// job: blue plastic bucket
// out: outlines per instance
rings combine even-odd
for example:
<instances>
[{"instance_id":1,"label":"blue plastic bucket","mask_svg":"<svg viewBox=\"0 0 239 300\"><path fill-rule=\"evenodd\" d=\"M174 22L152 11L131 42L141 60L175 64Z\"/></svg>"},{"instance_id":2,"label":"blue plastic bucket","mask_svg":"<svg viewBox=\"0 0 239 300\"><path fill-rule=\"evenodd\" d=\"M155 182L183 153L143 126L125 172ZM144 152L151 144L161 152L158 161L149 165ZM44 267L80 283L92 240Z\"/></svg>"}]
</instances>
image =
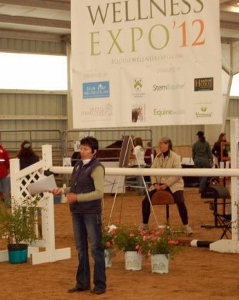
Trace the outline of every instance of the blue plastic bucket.
<instances>
[{"instance_id":1,"label":"blue plastic bucket","mask_svg":"<svg viewBox=\"0 0 239 300\"><path fill-rule=\"evenodd\" d=\"M8 247L9 262L13 264L23 263L27 262L28 254L28 245L26 244L9 244Z\"/></svg>"}]
</instances>

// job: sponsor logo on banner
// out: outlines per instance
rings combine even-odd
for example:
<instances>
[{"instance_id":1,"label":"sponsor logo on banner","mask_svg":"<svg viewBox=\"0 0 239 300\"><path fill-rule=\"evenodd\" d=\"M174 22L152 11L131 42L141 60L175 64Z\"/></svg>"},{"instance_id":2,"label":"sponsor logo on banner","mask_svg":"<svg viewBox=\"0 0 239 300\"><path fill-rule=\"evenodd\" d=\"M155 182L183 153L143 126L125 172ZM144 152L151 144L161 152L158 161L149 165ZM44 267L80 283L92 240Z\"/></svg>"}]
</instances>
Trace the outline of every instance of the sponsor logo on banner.
<instances>
[{"instance_id":1,"label":"sponsor logo on banner","mask_svg":"<svg viewBox=\"0 0 239 300\"><path fill-rule=\"evenodd\" d=\"M179 84L172 84L168 83L163 85L157 84L153 84L153 91L156 92L166 91L183 90L185 87L185 83Z\"/></svg>"},{"instance_id":2,"label":"sponsor logo on banner","mask_svg":"<svg viewBox=\"0 0 239 300\"><path fill-rule=\"evenodd\" d=\"M145 121L145 112L146 114L145 108L145 104L136 104L132 106L132 123L143 122Z\"/></svg>"},{"instance_id":3,"label":"sponsor logo on banner","mask_svg":"<svg viewBox=\"0 0 239 300\"><path fill-rule=\"evenodd\" d=\"M109 117L113 115L113 107L111 103L109 103L104 106L93 106L87 109L81 111L81 115L84 116L89 116L100 117L105 116Z\"/></svg>"},{"instance_id":4,"label":"sponsor logo on banner","mask_svg":"<svg viewBox=\"0 0 239 300\"><path fill-rule=\"evenodd\" d=\"M196 112L196 116L197 118L212 117L212 111L209 112L207 107L203 106L200 108L200 112Z\"/></svg>"},{"instance_id":5,"label":"sponsor logo on banner","mask_svg":"<svg viewBox=\"0 0 239 300\"><path fill-rule=\"evenodd\" d=\"M132 81L132 95L136 97L140 97L144 96L143 89L143 78L134 78Z\"/></svg>"},{"instance_id":6,"label":"sponsor logo on banner","mask_svg":"<svg viewBox=\"0 0 239 300\"><path fill-rule=\"evenodd\" d=\"M194 81L194 91L212 91L213 89L213 77L209 77L207 78L195 78Z\"/></svg>"},{"instance_id":7,"label":"sponsor logo on banner","mask_svg":"<svg viewBox=\"0 0 239 300\"><path fill-rule=\"evenodd\" d=\"M170 109L160 109L154 108L153 112L155 116L163 117L164 116L180 115L184 115L186 114L186 110L182 109L174 109L176 110Z\"/></svg>"},{"instance_id":8,"label":"sponsor logo on banner","mask_svg":"<svg viewBox=\"0 0 239 300\"><path fill-rule=\"evenodd\" d=\"M83 83L83 99L96 98L106 98L110 97L109 81L103 81L99 82L93 82Z\"/></svg>"}]
</instances>

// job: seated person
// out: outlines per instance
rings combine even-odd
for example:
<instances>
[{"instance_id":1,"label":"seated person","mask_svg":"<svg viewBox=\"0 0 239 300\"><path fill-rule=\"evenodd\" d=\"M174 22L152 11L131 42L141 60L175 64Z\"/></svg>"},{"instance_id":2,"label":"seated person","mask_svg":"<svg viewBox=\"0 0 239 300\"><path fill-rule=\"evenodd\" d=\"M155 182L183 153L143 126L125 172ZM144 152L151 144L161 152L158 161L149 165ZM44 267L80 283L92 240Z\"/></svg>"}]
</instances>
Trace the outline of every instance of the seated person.
<instances>
[{"instance_id":1,"label":"seated person","mask_svg":"<svg viewBox=\"0 0 239 300\"><path fill-rule=\"evenodd\" d=\"M156 191L165 190L171 193L177 206L179 213L181 219L184 227L185 235L191 235L194 233L188 223L188 215L184 197L184 186L182 177L176 176L162 176L159 175L155 176L151 176L152 189L149 192L150 199ZM176 153L172 151L172 143L170 139L166 137L164 137L159 140L159 145L160 153L155 158L151 168L181 168L180 157ZM151 206L147 194L142 203L142 211L143 223L139 227L139 229L145 230L149 229L148 224L150 213Z\"/></svg>"}]
</instances>

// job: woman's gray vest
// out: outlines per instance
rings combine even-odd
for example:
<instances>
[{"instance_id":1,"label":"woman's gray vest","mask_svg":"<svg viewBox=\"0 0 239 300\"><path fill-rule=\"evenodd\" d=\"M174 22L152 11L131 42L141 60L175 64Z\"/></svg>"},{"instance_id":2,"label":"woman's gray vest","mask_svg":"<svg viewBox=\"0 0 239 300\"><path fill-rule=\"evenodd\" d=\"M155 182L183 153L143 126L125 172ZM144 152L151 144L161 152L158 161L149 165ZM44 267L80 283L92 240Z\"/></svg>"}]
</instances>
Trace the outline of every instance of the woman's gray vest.
<instances>
[{"instance_id":1,"label":"woman's gray vest","mask_svg":"<svg viewBox=\"0 0 239 300\"><path fill-rule=\"evenodd\" d=\"M87 193L91 192L95 190L93 179L91 178L91 174L95 167L102 165L97 158L94 157L90 162L84 165L83 166L82 160L81 160L75 164L72 175L71 184L71 188L70 192L78 194L83 193ZM82 202L78 202L71 204L70 203L70 208L71 212L76 213L101 213L101 205L102 199L99 199L95 200Z\"/></svg>"}]
</instances>

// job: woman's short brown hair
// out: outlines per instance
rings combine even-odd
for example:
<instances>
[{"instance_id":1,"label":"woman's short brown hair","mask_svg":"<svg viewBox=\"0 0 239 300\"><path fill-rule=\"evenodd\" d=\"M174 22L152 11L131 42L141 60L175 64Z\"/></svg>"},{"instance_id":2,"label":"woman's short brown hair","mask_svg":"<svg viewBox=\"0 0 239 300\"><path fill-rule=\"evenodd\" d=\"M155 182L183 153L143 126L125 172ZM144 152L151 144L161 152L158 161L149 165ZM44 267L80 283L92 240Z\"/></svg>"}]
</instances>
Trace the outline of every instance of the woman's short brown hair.
<instances>
[{"instance_id":1,"label":"woman's short brown hair","mask_svg":"<svg viewBox=\"0 0 239 300\"><path fill-rule=\"evenodd\" d=\"M171 139L167 137L162 137L161 139L160 137L159 143L161 141L162 142L169 145L168 149L171 150L173 149L173 145Z\"/></svg>"}]
</instances>

